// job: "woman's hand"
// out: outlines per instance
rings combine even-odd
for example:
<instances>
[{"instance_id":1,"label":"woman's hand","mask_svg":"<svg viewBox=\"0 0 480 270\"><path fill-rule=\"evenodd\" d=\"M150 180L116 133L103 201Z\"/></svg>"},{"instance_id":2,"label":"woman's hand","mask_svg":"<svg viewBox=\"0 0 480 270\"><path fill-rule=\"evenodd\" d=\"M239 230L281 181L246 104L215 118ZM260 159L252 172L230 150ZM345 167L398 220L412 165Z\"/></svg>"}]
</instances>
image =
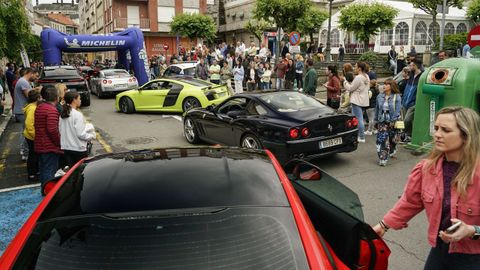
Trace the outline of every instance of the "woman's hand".
<instances>
[{"instance_id":1,"label":"woman's hand","mask_svg":"<svg viewBox=\"0 0 480 270\"><path fill-rule=\"evenodd\" d=\"M439 233L439 237L446 243L455 242L457 242L467 237L468 237L472 236L475 232L475 228L473 226L466 224L463 221L462 223L458 229L454 232L450 234L444 231L440 231ZM451 219L452 223L453 224L457 222L461 221L457 219Z\"/></svg>"},{"instance_id":2,"label":"woman's hand","mask_svg":"<svg viewBox=\"0 0 480 270\"><path fill-rule=\"evenodd\" d=\"M378 236L383 237L385 233L385 230L379 223L372 227L372 228L377 234Z\"/></svg>"}]
</instances>

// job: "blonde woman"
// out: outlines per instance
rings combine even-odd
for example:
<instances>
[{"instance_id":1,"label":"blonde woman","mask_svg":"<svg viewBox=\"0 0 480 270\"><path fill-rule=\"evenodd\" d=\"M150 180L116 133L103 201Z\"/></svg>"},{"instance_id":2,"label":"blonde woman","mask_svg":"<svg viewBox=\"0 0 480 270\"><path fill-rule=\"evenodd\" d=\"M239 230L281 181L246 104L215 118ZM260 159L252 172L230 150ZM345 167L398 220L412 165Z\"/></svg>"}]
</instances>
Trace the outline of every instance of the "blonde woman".
<instances>
[{"instance_id":1,"label":"blonde woman","mask_svg":"<svg viewBox=\"0 0 480 270\"><path fill-rule=\"evenodd\" d=\"M429 225L428 230L428 240L432 248L425 264L424 270L461 269L480 269L480 196L480 117L473 109L460 107L447 107L442 109L437 113L435 121L435 132L433 137L434 147L428 157L417 164L410 174L403 195L395 205L373 229L382 237L389 228L397 230L406 228L409 220L425 209ZM451 228L453 224L458 224L455 228Z\"/></svg>"},{"instance_id":2,"label":"blonde woman","mask_svg":"<svg viewBox=\"0 0 480 270\"><path fill-rule=\"evenodd\" d=\"M56 107L60 114L62 113L64 102L65 104L64 97L66 92L68 92L68 89L66 85L62 83L58 83L54 85L58 92L58 102L56 106Z\"/></svg>"},{"instance_id":3,"label":"blonde woman","mask_svg":"<svg viewBox=\"0 0 480 270\"><path fill-rule=\"evenodd\" d=\"M296 75L295 79L296 79L297 88L300 92L303 91L303 72L305 68L304 60L302 56L303 55L298 54L294 57L296 58L295 65L295 69Z\"/></svg>"}]
</instances>

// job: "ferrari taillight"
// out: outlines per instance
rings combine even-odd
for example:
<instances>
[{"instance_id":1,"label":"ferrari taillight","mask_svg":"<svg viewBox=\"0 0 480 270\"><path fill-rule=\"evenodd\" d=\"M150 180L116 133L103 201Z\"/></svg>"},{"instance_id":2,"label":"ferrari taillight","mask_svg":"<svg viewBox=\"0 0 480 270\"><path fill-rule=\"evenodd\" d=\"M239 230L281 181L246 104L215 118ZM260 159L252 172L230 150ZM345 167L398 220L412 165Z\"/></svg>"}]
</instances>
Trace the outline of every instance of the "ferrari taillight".
<instances>
[{"instance_id":1,"label":"ferrari taillight","mask_svg":"<svg viewBox=\"0 0 480 270\"><path fill-rule=\"evenodd\" d=\"M310 135L310 130L308 128L304 127L303 129L302 127L301 134L304 138L311 136Z\"/></svg>"},{"instance_id":2,"label":"ferrari taillight","mask_svg":"<svg viewBox=\"0 0 480 270\"><path fill-rule=\"evenodd\" d=\"M110 80L103 80L102 83L105 84L110 84L113 82Z\"/></svg>"},{"instance_id":3,"label":"ferrari taillight","mask_svg":"<svg viewBox=\"0 0 480 270\"><path fill-rule=\"evenodd\" d=\"M358 126L358 121L356 117L354 117L352 118L347 120L346 123L347 128L354 128Z\"/></svg>"},{"instance_id":4,"label":"ferrari taillight","mask_svg":"<svg viewBox=\"0 0 480 270\"><path fill-rule=\"evenodd\" d=\"M291 128L289 131L289 135L291 139L296 139L298 138L300 134L300 130L297 128Z\"/></svg>"}]
</instances>

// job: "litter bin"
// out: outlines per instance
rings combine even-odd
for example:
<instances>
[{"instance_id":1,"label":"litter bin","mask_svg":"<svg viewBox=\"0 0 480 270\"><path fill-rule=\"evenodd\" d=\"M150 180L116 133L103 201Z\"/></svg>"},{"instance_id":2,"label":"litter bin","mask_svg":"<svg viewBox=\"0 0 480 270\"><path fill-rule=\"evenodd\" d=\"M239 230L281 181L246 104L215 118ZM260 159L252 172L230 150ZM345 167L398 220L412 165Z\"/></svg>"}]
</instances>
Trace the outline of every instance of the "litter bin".
<instances>
[{"instance_id":1,"label":"litter bin","mask_svg":"<svg viewBox=\"0 0 480 270\"><path fill-rule=\"evenodd\" d=\"M417 90L415 113L413 125L412 141L407 147L415 150L428 150L431 148L432 137L434 133L434 128L435 114L441 108L454 105L466 107L479 111L480 79L480 59L450 58L433 65L426 69L419 80L418 91Z\"/></svg>"}]
</instances>

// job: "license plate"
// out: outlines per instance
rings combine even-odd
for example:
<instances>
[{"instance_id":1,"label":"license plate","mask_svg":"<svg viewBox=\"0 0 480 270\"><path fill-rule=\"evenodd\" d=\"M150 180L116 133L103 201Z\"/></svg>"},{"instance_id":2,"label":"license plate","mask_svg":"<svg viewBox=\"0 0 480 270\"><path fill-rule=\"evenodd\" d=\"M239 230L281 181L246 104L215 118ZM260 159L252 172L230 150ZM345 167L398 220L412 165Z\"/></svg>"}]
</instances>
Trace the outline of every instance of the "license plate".
<instances>
[{"instance_id":1,"label":"license plate","mask_svg":"<svg viewBox=\"0 0 480 270\"><path fill-rule=\"evenodd\" d=\"M327 140L321 141L319 144L320 149L321 149L343 144L342 143L342 138L341 137L335 138Z\"/></svg>"},{"instance_id":2,"label":"license plate","mask_svg":"<svg viewBox=\"0 0 480 270\"><path fill-rule=\"evenodd\" d=\"M119 88L126 88L127 86L127 84L118 84L114 87Z\"/></svg>"}]
</instances>

